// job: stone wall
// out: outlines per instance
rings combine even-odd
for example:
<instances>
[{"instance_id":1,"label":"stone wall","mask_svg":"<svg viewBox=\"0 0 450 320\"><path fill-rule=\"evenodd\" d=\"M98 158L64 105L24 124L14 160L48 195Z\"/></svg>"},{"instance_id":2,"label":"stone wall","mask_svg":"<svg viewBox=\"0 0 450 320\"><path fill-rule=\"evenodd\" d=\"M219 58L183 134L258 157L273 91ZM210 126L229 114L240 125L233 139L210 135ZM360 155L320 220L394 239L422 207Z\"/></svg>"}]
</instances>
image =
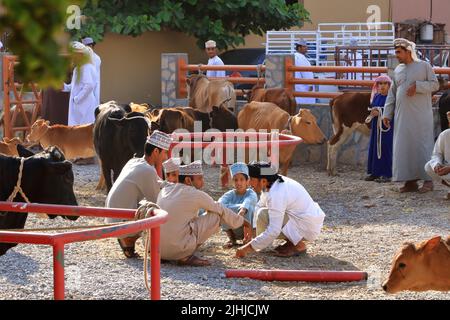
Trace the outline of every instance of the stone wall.
<instances>
[{"instance_id":1,"label":"stone wall","mask_svg":"<svg viewBox=\"0 0 450 320\"><path fill-rule=\"evenodd\" d=\"M179 75L178 74L178 63L180 58L184 60L187 65L188 61L188 55L184 53L170 53L166 54L161 54L161 101L163 106L173 107L174 106L188 106L188 100L180 98L177 94L179 85L177 80Z\"/></svg>"}]
</instances>

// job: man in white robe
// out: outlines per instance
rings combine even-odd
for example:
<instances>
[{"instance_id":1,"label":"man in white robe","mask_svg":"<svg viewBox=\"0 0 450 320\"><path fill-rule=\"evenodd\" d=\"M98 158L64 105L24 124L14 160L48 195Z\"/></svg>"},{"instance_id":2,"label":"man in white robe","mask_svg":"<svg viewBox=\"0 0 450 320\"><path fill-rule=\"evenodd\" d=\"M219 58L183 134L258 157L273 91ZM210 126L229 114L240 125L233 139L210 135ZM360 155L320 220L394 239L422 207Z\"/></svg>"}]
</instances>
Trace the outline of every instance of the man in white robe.
<instances>
[{"instance_id":1,"label":"man in white robe","mask_svg":"<svg viewBox=\"0 0 450 320\"><path fill-rule=\"evenodd\" d=\"M95 67L92 62L89 48L79 42L72 42L73 55L73 59L75 67L73 71L72 79L70 84L64 84L64 91L70 91L69 105L68 124L70 126L88 124L95 122L95 116L94 111L98 104L95 95L95 90L97 78Z\"/></svg>"},{"instance_id":2,"label":"man in white robe","mask_svg":"<svg viewBox=\"0 0 450 320\"><path fill-rule=\"evenodd\" d=\"M98 54L94 51L94 48L96 44L92 38L88 37L87 37L82 40L83 44L87 46L91 49L92 61L96 69L97 73L95 95L97 101L97 105L101 104L100 103L100 93L101 65L101 59Z\"/></svg>"},{"instance_id":3,"label":"man in white robe","mask_svg":"<svg viewBox=\"0 0 450 320\"><path fill-rule=\"evenodd\" d=\"M257 206L256 229L257 236L248 243L238 249L236 253L237 258L243 257L252 252L261 250L271 245L276 238L287 240L284 244L276 248L277 256L284 257L289 257L301 254L307 251L304 241L314 241L319 235L322 228L325 215L319 205L314 201L306 190L301 184L294 180L284 176L278 175L276 170L267 163L261 162L248 164L251 187L258 193L261 192L261 197Z\"/></svg>"},{"instance_id":4,"label":"man in white robe","mask_svg":"<svg viewBox=\"0 0 450 320\"><path fill-rule=\"evenodd\" d=\"M425 166L425 170L430 177L434 180L440 182L450 188L450 128L441 133L436 141L431 159ZM450 192L448 192L445 199L450 200ZM450 111L447 113L450 124Z\"/></svg>"},{"instance_id":5,"label":"man in white robe","mask_svg":"<svg viewBox=\"0 0 450 320\"><path fill-rule=\"evenodd\" d=\"M310 68L311 64L306 56L308 49L306 41L302 39L294 45L296 50L295 55L295 66L306 66ZM295 84L295 92L310 92L314 91L314 86L306 84ZM316 103L316 98L304 97L295 97L297 104L304 104L308 105ZM313 72L307 71L301 72L295 72L295 78L306 79L314 79L314 75Z\"/></svg>"},{"instance_id":6,"label":"man in white robe","mask_svg":"<svg viewBox=\"0 0 450 320\"><path fill-rule=\"evenodd\" d=\"M217 51L216 42L212 40L210 40L205 43L205 51L208 56L209 60L208 61L208 65L224 65L223 61L221 59L217 54ZM226 75L225 71L223 70L218 70L216 71L212 70L208 70L206 74L207 78L216 77L225 77Z\"/></svg>"},{"instance_id":7,"label":"man in white robe","mask_svg":"<svg viewBox=\"0 0 450 320\"><path fill-rule=\"evenodd\" d=\"M433 183L425 171L424 167L431 157L434 138L432 104L431 100L432 92L438 90L439 86L437 79L430 64L417 58L415 50L415 44L405 39L395 39L394 44L396 56L400 63L394 71L394 77L385 105L383 119L385 126L389 127L390 120L394 119L395 124L393 142L393 175L392 180L405 182L404 186L400 188L399 192L413 192L418 191L422 193L433 190ZM423 186L419 189L417 180L424 180Z\"/></svg>"}]
</instances>

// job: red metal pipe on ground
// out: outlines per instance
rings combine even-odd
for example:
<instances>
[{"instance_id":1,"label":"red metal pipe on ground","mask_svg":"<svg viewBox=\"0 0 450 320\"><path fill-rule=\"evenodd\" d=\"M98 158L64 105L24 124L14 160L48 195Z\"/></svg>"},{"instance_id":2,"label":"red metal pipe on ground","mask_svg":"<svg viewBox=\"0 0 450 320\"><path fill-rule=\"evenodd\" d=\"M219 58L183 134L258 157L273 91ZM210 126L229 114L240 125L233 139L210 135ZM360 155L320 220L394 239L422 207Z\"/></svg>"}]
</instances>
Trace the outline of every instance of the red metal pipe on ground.
<instances>
[{"instance_id":1,"label":"red metal pipe on ground","mask_svg":"<svg viewBox=\"0 0 450 320\"><path fill-rule=\"evenodd\" d=\"M225 276L228 278L247 278L266 281L294 281L317 282L343 282L367 280L368 276L367 272L357 271L330 271L308 270L261 270L239 269L233 270L229 269L225 271Z\"/></svg>"}]
</instances>

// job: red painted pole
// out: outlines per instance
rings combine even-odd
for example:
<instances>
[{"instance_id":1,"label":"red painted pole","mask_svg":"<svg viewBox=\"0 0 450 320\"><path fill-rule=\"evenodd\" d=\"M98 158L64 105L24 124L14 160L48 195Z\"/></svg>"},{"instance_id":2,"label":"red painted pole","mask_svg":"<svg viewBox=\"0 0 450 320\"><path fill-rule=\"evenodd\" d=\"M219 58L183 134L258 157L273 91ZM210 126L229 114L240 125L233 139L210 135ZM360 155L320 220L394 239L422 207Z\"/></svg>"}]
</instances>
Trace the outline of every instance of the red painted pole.
<instances>
[{"instance_id":1,"label":"red painted pole","mask_svg":"<svg viewBox=\"0 0 450 320\"><path fill-rule=\"evenodd\" d=\"M225 271L225 276L228 278L247 278L268 281L294 281L317 282L339 282L358 281L367 280L368 276L367 272L357 271L324 271L302 270L258 270L242 269L230 270L231 269Z\"/></svg>"},{"instance_id":2,"label":"red painted pole","mask_svg":"<svg viewBox=\"0 0 450 320\"><path fill-rule=\"evenodd\" d=\"M65 296L64 271L64 244L60 242L56 242L53 246L53 256L54 278L54 300L64 300Z\"/></svg>"},{"instance_id":3,"label":"red painted pole","mask_svg":"<svg viewBox=\"0 0 450 320\"><path fill-rule=\"evenodd\" d=\"M151 288L151 300L160 300L160 226L151 229Z\"/></svg>"}]
</instances>

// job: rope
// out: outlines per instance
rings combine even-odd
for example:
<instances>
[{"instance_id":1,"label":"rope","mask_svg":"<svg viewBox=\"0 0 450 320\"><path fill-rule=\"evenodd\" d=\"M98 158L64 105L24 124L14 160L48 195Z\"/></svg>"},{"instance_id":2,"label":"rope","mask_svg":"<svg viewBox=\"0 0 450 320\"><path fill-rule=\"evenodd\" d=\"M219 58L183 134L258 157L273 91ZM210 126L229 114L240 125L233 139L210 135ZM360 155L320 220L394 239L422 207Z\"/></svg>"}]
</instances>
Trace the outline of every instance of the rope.
<instances>
[{"instance_id":1,"label":"rope","mask_svg":"<svg viewBox=\"0 0 450 320\"><path fill-rule=\"evenodd\" d=\"M387 132L391 129L390 128L386 129L383 129L383 120L382 122L383 114L383 109L380 107L373 107L367 109L370 111L374 110L378 111L377 126L376 124L377 134L377 155L378 159L381 159L382 153L382 134L383 132ZM365 120L366 123L370 123L374 117L370 115Z\"/></svg>"},{"instance_id":2,"label":"rope","mask_svg":"<svg viewBox=\"0 0 450 320\"><path fill-rule=\"evenodd\" d=\"M150 246L151 239L150 238L151 236L149 230L145 230L141 232L145 242L144 255L144 267L143 265L144 273L144 283L148 291L151 292L151 289L148 278L148 254ZM135 214L135 220L145 219L153 215L153 211L155 208L160 209L160 208L157 204L147 201L141 201L139 204L141 205L137 210Z\"/></svg>"},{"instance_id":3,"label":"rope","mask_svg":"<svg viewBox=\"0 0 450 320\"><path fill-rule=\"evenodd\" d=\"M198 73L199 75L203 75L203 70L202 72L201 67L204 65L202 64L198 64Z\"/></svg>"},{"instance_id":4,"label":"rope","mask_svg":"<svg viewBox=\"0 0 450 320\"><path fill-rule=\"evenodd\" d=\"M24 161L25 163L25 159L26 158L22 157L20 159L21 162L20 163L18 176L17 180L16 185L13 190L11 194L6 201L11 203L19 192L20 194L27 203L30 203L29 199L27 197L23 191L21 187L21 183L23 171Z\"/></svg>"}]
</instances>

